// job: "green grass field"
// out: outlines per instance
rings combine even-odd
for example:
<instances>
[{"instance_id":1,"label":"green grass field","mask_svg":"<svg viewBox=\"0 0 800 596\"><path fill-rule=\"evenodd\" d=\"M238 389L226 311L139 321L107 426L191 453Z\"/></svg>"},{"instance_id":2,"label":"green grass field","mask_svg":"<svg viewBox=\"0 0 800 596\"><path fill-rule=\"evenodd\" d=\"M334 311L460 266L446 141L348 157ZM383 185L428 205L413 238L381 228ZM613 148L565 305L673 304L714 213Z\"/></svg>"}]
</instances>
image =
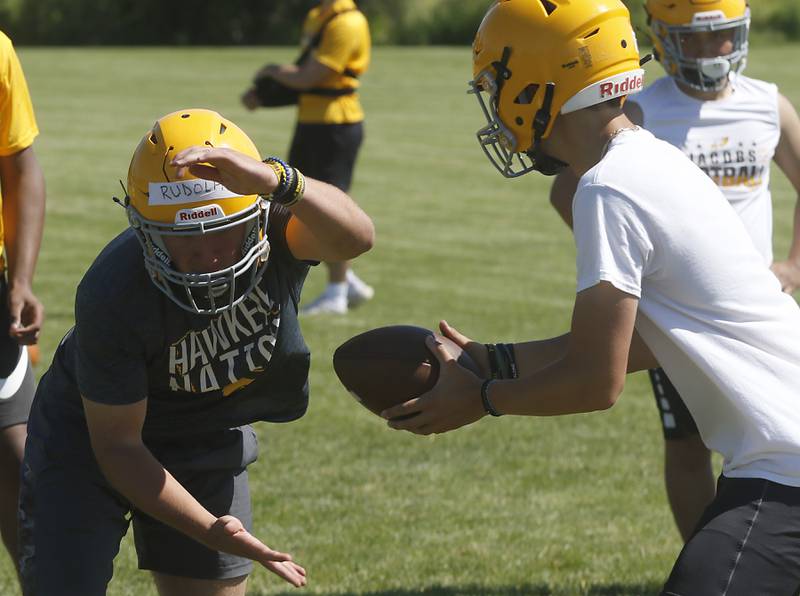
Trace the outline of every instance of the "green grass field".
<instances>
[{"instance_id":1,"label":"green grass field","mask_svg":"<svg viewBox=\"0 0 800 596\"><path fill-rule=\"evenodd\" d=\"M353 195L374 219L378 235L375 249L357 261L356 270L377 289L376 299L345 317L305 319L302 327L312 351L312 403L307 417L286 426L259 424L262 458L250 468L257 535L271 546L292 552L309 571L308 593L336 596L485 595L655 595L680 548L662 487L660 426L645 377L630 376L623 399L609 412L550 419L489 419L447 435L427 439L391 431L343 391L332 372L331 353L343 340L366 329L399 322L432 327L443 317L478 340L514 341L551 336L567 330L574 293L574 252L571 236L547 204L548 179L534 175L507 182L487 163L473 136L482 119L477 105L465 92L471 69L468 48L413 49L378 48L363 88L368 133L356 174ZM43 133L35 145L48 182L48 219L35 288L47 307L41 374L63 333L72 325L75 286L100 248L127 224L123 210L112 202L139 138L158 116L184 107L209 107L220 111L247 130L265 154L285 154L293 124L292 109L245 113L237 96L261 62L290 60L291 49L24 49L20 50ZM787 54L797 46L752 47L749 75L778 82L784 94L800 106L800 81ZM137 570L130 535L122 547L109 595L155 595L148 574ZM795 196L784 176L774 174L776 257L787 254ZM276 577L259 568L251 577L250 595L290 593ZM10 562L0 561L0 593L16 594ZM303 295L310 299L324 286L323 268L312 272ZM649 65L650 78L661 76L659 65Z\"/></svg>"}]
</instances>

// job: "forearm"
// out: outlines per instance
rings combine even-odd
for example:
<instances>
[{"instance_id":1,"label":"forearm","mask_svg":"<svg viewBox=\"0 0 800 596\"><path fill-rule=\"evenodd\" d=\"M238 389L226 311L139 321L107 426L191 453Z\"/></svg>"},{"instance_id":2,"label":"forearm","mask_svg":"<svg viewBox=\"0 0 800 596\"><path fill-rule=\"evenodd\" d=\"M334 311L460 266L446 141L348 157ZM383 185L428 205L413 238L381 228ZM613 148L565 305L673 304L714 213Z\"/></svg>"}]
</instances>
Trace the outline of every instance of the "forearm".
<instances>
[{"instance_id":1,"label":"forearm","mask_svg":"<svg viewBox=\"0 0 800 596\"><path fill-rule=\"evenodd\" d=\"M370 249L374 241L374 227L372 221L360 207L345 193L333 186L316 180L306 178L306 189L303 199L291 207L292 213L297 220L294 225L299 225L295 231L302 233L305 237L313 236L313 241L305 244L314 244L314 250L322 260L334 261L354 258ZM300 225L304 230L299 229Z\"/></svg>"},{"instance_id":2,"label":"forearm","mask_svg":"<svg viewBox=\"0 0 800 596\"><path fill-rule=\"evenodd\" d=\"M43 176L31 148L24 150L24 154L5 158L2 165L3 195L3 218L5 234L4 242L7 259L8 277L11 285L31 285L41 245L45 214L45 185Z\"/></svg>"},{"instance_id":3,"label":"forearm","mask_svg":"<svg viewBox=\"0 0 800 596\"><path fill-rule=\"evenodd\" d=\"M570 334L568 333L551 339L514 344L517 366L520 376L534 373L558 361L566 356L569 348ZM631 342L628 359L627 372L629 373L658 367L658 363L638 333L634 331Z\"/></svg>"},{"instance_id":4,"label":"forearm","mask_svg":"<svg viewBox=\"0 0 800 596\"><path fill-rule=\"evenodd\" d=\"M564 356L532 374L525 374L514 380L495 381L489 389L490 400L496 410L504 414L531 416L551 416L581 413L606 409L612 406L621 389L610 389L610 379L605 378L605 370L589 370L575 365Z\"/></svg>"},{"instance_id":5,"label":"forearm","mask_svg":"<svg viewBox=\"0 0 800 596\"><path fill-rule=\"evenodd\" d=\"M297 66L293 64L286 64L284 65L277 65L272 67L269 72L270 77L288 87L299 90L303 90L310 87L309 81L302 70Z\"/></svg>"},{"instance_id":6,"label":"forearm","mask_svg":"<svg viewBox=\"0 0 800 596\"><path fill-rule=\"evenodd\" d=\"M109 483L138 509L200 542L202 541L217 518L208 511L165 469L144 444L95 448L98 463Z\"/></svg>"}]
</instances>

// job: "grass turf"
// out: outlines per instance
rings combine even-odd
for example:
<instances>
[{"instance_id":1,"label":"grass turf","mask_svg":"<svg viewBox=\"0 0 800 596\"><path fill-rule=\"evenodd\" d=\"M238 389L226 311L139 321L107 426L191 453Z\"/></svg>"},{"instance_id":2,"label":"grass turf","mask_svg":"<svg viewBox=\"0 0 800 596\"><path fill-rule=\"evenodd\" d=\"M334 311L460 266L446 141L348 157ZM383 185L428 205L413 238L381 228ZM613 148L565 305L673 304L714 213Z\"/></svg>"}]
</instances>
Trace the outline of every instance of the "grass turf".
<instances>
[{"instance_id":1,"label":"grass turf","mask_svg":"<svg viewBox=\"0 0 800 596\"><path fill-rule=\"evenodd\" d=\"M272 547L290 551L309 571L308 593L336 596L485 595L656 595L680 547L662 488L660 428L647 381L641 374L630 377L623 397L610 412L549 419L490 419L442 437L422 438L393 432L353 401L334 379L330 358L337 344L367 328L401 322L433 327L442 316L475 339L513 341L555 335L567 329L574 292L574 252L571 237L547 203L548 179L534 175L507 182L487 163L473 136L482 119L474 99L464 94L471 67L469 48L376 48L372 68L363 81L367 137L359 160L352 194L374 218L379 238L374 250L356 262L356 271L376 289L376 299L343 318L320 317L303 320L303 330L312 349L311 408L303 420L283 426L258 424L262 456L250 469L256 534ZM295 117L291 108L247 113L238 103L238 95L261 62L291 60L295 50L270 48L126 49L24 48L20 52L43 133L35 145L48 182L48 221L35 285L48 314L41 345L45 366L64 332L71 326L76 283L103 245L127 224L122 210L111 202L138 139L159 115L184 107L211 107L248 130L264 154L285 154ZM795 105L800 105L800 85L785 55L797 46L752 47L748 75L777 82ZM148 574L137 570L130 534L123 543L109 595L155 595ZM774 168L776 258L783 258L788 248L795 195L785 178ZM289 593L279 579L260 568L251 576L249 595ZM0 593L16 593L12 566L0 559ZM311 274L303 296L310 300L324 285L324 270L320 268ZM650 65L649 77L661 76L660 67Z\"/></svg>"}]
</instances>

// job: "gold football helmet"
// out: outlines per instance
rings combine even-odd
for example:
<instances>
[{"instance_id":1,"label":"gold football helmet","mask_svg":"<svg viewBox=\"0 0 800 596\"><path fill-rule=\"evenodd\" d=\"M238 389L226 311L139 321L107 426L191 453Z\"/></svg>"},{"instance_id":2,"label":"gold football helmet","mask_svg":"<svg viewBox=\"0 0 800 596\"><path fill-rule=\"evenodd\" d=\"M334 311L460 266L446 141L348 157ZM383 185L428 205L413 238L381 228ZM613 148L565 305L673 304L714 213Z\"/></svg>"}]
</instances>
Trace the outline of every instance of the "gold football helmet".
<instances>
[{"instance_id":1,"label":"gold football helmet","mask_svg":"<svg viewBox=\"0 0 800 596\"><path fill-rule=\"evenodd\" d=\"M476 94L488 124L477 132L478 139L488 158L505 177L515 177L534 170L547 174L555 173L553 165L538 150L540 141L548 136L559 113L568 113L641 90L643 78L636 39L631 24L628 10L620 0L496 0L483 18L473 44L473 78L469 92Z\"/></svg>"},{"instance_id":2,"label":"gold football helmet","mask_svg":"<svg viewBox=\"0 0 800 596\"><path fill-rule=\"evenodd\" d=\"M649 26L656 59L660 61L668 75L690 87L702 91L717 91L724 88L732 74L740 73L746 65L750 13L746 0L647 0L646 5ZM713 47L728 43L730 51L720 55L698 55L697 48L706 37Z\"/></svg>"},{"instance_id":3,"label":"gold football helmet","mask_svg":"<svg viewBox=\"0 0 800 596\"><path fill-rule=\"evenodd\" d=\"M248 136L237 126L214 111L202 109L188 109L174 112L159 119L141 140L131 160L124 203L130 224L135 231L143 249L146 268L154 284L179 306L193 313L212 314L228 310L241 301L255 286L265 269L270 246L267 237L268 203L258 195L240 196L219 183L197 178L187 171L180 178L169 162L177 153L190 146L228 147L260 160L259 152ZM184 236L218 232L239 225L246 225L241 259L231 267L211 272L186 272L175 269L162 237L167 235Z\"/></svg>"}]
</instances>

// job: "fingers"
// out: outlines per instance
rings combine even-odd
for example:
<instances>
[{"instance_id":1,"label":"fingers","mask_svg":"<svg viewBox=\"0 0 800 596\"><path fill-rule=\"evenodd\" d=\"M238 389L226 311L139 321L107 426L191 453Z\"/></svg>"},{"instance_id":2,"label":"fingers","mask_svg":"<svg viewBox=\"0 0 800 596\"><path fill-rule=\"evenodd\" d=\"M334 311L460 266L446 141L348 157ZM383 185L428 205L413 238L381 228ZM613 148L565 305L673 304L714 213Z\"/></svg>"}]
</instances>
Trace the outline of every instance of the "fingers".
<instances>
[{"instance_id":1,"label":"fingers","mask_svg":"<svg viewBox=\"0 0 800 596\"><path fill-rule=\"evenodd\" d=\"M278 563L272 562L268 562L263 564L267 569L274 573L289 583L296 587L304 587L307 583L306 572L304 568L293 562L284 562Z\"/></svg>"},{"instance_id":2,"label":"fingers","mask_svg":"<svg viewBox=\"0 0 800 596\"><path fill-rule=\"evenodd\" d=\"M44 318L44 310L43 305L34 298L20 300L10 296L9 303L9 318L10 316L9 336L15 339L22 345L30 345L37 342Z\"/></svg>"},{"instance_id":3,"label":"fingers","mask_svg":"<svg viewBox=\"0 0 800 596\"><path fill-rule=\"evenodd\" d=\"M446 320L441 320L439 326L440 330L442 334L463 349L470 343L472 342L472 339L462 334L456 329L450 325Z\"/></svg>"},{"instance_id":4,"label":"fingers","mask_svg":"<svg viewBox=\"0 0 800 596\"><path fill-rule=\"evenodd\" d=\"M190 173L197 177L222 183L220 174L218 169L210 166L198 164L193 164L188 167ZM185 168L180 168L178 172L178 176L182 177L185 172L179 171L181 170L185 170Z\"/></svg>"},{"instance_id":5,"label":"fingers","mask_svg":"<svg viewBox=\"0 0 800 596\"><path fill-rule=\"evenodd\" d=\"M199 146L191 146L181 151L174 156L170 165L180 168L204 162L213 164L225 156L225 149Z\"/></svg>"},{"instance_id":6,"label":"fingers","mask_svg":"<svg viewBox=\"0 0 800 596\"><path fill-rule=\"evenodd\" d=\"M426 337L426 345L437 359L441 365L445 365L455 361L455 357L448 351L443 342L442 342L434 335Z\"/></svg>"},{"instance_id":7,"label":"fingers","mask_svg":"<svg viewBox=\"0 0 800 596\"><path fill-rule=\"evenodd\" d=\"M380 415L385 419L390 420L399 418L410 417L420 412L420 398L418 397L384 410Z\"/></svg>"}]
</instances>

